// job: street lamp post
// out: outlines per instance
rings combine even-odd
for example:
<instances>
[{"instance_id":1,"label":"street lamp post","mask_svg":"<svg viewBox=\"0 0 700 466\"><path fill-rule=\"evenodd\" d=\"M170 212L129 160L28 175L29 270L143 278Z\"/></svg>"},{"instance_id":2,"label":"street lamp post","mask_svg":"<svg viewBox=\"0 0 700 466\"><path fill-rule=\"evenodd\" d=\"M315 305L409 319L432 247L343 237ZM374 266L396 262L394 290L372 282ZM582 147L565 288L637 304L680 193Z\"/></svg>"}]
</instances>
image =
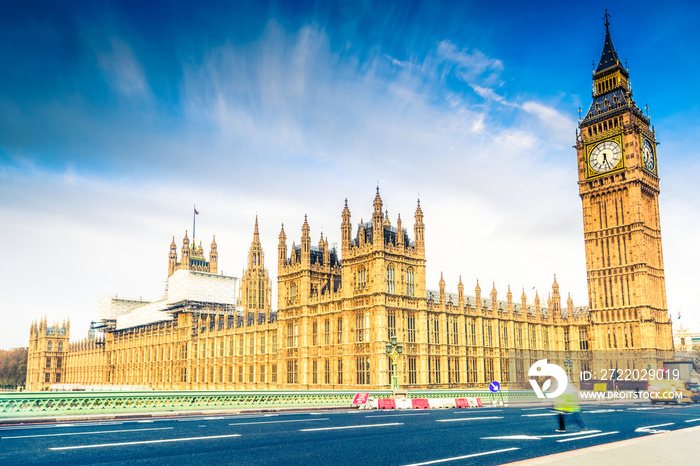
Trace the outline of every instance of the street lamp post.
<instances>
[{"instance_id":1,"label":"street lamp post","mask_svg":"<svg viewBox=\"0 0 700 466\"><path fill-rule=\"evenodd\" d=\"M571 356L570 353L567 353L566 355L566 359L564 363L569 379L571 379L571 369L573 364L571 360Z\"/></svg>"},{"instance_id":2,"label":"street lamp post","mask_svg":"<svg viewBox=\"0 0 700 466\"><path fill-rule=\"evenodd\" d=\"M391 390L398 390L399 388L398 378L397 371L397 358L402 354L403 350L402 344L398 343L396 335L392 335L389 342L386 343L386 351L387 355L391 358L392 364L392 373Z\"/></svg>"}]
</instances>

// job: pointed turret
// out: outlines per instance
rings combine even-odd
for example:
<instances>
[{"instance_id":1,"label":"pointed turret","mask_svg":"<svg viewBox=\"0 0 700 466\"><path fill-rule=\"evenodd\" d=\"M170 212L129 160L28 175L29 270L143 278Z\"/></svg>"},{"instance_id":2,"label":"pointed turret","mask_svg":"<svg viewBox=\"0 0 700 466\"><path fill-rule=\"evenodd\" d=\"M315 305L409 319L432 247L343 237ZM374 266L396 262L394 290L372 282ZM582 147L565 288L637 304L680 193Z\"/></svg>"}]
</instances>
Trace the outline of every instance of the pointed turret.
<instances>
[{"instance_id":1,"label":"pointed turret","mask_svg":"<svg viewBox=\"0 0 700 466\"><path fill-rule=\"evenodd\" d=\"M213 235L212 244L211 242L209 260L210 273L214 274L218 273L218 249L217 244L215 239L215 235Z\"/></svg>"},{"instance_id":2,"label":"pointed turret","mask_svg":"<svg viewBox=\"0 0 700 466\"><path fill-rule=\"evenodd\" d=\"M373 217L373 233L372 238L374 246L382 245L384 240L383 229L383 215L382 208L383 204L379 192L379 187L377 186L375 198L373 204L374 208Z\"/></svg>"},{"instance_id":3,"label":"pointed turret","mask_svg":"<svg viewBox=\"0 0 700 466\"><path fill-rule=\"evenodd\" d=\"M423 213L420 204L420 199L417 200L417 206L414 218L415 218L414 228L415 242L416 251L422 253L423 256L425 252L424 235Z\"/></svg>"},{"instance_id":4,"label":"pointed turret","mask_svg":"<svg viewBox=\"0 0 700 466\"><path fill-rule=\"evenodd\" d=\"M258 218L256 214L254 228L253 239L249 250L248 261L248 268L257 270L262 268L264 260L262 248L260 241L258 221Z\"/></svg>"},{"instance_id":5,"label":"pointed turret","mask_svg":"<svg viewBox=\"0 0 700 466\"><path fill-rule=\"evenodd\" d=\"M168 278L172 275L176 269L177 263L177 247L175 241L175 236L173 236L172 241L170 245L169 257L168 262Z\"/></svg>"},{"instance_id":6,"label":"pointed turret","mask_svg":"<svg viewBox=\"0 0 700 466\"><path fill-rule=\"evenodd\" d=\"M282 222L281 230L279 235L278 250L278 269L283 269L286 263L287 254L286 239L286 235L284 229L284 225Z\"/></svg>"},{"instance_id":7,"label":"pointed turret","mask_svg":"<svg viewBox=\"0 0 700 466\"><path fill-rule=\"evenodd\" d=\"M459 276L458 289L458 306L460 310L463 310L464 306L464 286L461 279L461 275Z\"/></svg>"},{"instance_id":8,"label":"pointed turret","mask_svg":"<svg viewBox=\"0 0 700 466\"><path fill-rule=\"evenodd\" d=\"M304 223L302 227L301 252L301 259L302 263L306 266L310 266L311 246L310 228L308 222L306 213L305 215Z\"/></svg>"},{"instance_id":9,"label":"pointed turret","mask_svg":"<svg viewBox=\"0 0 700 466\"><path fill-rule=\"evenodd\" d=\"M443 277L443 273L441 271L441 275L439 283L439 289L440 301L441 305L445 303L445 295L446 297L445 288L445 282Z\"/></svg>"},{"instance_id":10,"label":"pointed turret","mask_svg":"<svg viewBox=\"0 0 700 466\"><path fill-rule=\"evenodd\" d=\"M397 238L396 242L397 246L403 248L405 244L404 241L404 234L403 232L401 218L399 212L397 220Z\"/></svg>"},{"instance_id":11,"label":"pointed turret","mask_svg":"<svg viewBox=\"0 0 700 466\"><path fill-rule=\"evenodd\" d=\"M510 287L510 285L508 285L507 296L506 294L507 302L507 306L506 310L508 313L512 313L513 309L513 296Z\"/></svg>"},{"instance_id":12,"label":"pointed turret","mask_svg":"<svg viewBox=\"0 0 700 466\"><path fill-rule=\"evenodd\" d=\"M348 202L346 197L344 207L342 213L342 222L341 226L342 244L343 259L347 258L348 253L351 246L351 215L350 211L348 207Z\"/></svg>"}]
</instances>

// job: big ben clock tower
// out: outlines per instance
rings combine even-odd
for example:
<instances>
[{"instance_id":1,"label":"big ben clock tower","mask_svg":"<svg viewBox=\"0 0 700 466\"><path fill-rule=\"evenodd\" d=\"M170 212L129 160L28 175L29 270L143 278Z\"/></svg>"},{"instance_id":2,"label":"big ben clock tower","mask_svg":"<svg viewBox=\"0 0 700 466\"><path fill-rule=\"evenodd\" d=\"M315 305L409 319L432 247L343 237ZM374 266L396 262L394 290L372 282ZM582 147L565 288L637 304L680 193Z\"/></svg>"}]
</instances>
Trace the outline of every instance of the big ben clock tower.
<instances>
[{"instance_id":1,"label":"big ben clock tower","mask_svg":"<svg viewBox=\"0 0 700 466\"><path fill-rule=\"evenodd\" d=\"M672 349L671 323L667 309L658 198L659 184L655 130L650 127L650 120L637 106L632 96L628 69L621 64L611 40L609 17L606 10L605 19L606 35L600 63L593 74L593 101L584 119L580 120L576 143L580 197L582 201L589 304L591 317L592 350L601 351L634 351L643 359L640 364L669 357Z\"/></svg>"}]
</instances>

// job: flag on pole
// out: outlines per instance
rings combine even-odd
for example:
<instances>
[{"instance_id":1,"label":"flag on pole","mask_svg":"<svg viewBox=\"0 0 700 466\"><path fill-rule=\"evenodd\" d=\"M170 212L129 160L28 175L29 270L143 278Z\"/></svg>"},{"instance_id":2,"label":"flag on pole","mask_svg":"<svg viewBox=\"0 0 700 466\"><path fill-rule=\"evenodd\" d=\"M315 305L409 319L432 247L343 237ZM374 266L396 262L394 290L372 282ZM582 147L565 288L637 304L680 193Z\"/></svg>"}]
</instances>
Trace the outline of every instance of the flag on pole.
<instances>
[{"instance_id":1,"label":"flag on pole","mask_svg":"<svg viewBox=\"0 0 700 466\"><path fill-rule=\"evenodd\" d=\"M198 215L199 213L195 205L194 210L195 215Z\"/></svg>"},{"instance_id":2,"label":"flag on pole","mask_svg":"<svg viewBox=\"0 0 700 466\"><path fill-rule=\"evenodd\" d=\"M676 318L680 319L681 317L681 311L678 312L678 317Z\"/></svg>"}]
</instances>

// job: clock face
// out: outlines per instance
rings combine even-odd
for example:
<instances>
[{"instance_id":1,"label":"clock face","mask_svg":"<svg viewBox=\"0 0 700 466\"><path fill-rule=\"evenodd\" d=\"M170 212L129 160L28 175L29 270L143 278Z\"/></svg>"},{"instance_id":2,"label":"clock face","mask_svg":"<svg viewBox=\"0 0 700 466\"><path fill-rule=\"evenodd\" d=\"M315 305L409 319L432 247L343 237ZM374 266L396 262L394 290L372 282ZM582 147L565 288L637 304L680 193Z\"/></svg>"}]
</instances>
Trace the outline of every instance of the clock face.
<instances>
[{"instance_id":1,"label":"clock face","mask_svg":"<svg viewBox=\"0 0 700 466\"><path fill-rule=\"evenodd\" d=\"M652 171L654 170L655 163L653 149L651 143L647 139L643 139L642 150L643 161L645 166L647 170Z\"/></svg>"},{"instance_id":2,"label":"clock face","mask_svg":"<svg viewBox=\"0 0 700 466\"><path fill-rule=\"evenodd\" d=\"M596 146L591 152L589 158L589 162L590 166L595 172L602 173L610 171L616 167L620 161L622 154L621 148L615 141L604 141Z\"/></svg>"}]
</instances>

